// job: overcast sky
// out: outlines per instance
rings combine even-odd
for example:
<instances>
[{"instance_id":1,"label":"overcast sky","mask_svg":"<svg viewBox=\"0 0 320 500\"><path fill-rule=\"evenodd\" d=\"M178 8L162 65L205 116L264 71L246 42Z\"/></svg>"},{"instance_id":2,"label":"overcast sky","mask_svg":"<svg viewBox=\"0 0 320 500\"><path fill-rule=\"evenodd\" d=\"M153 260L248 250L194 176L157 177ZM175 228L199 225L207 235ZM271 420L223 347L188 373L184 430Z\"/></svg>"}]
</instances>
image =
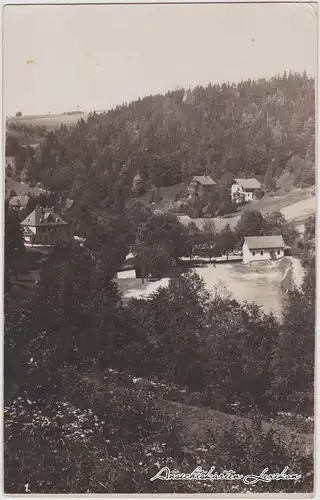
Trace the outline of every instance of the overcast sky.
<instances>
[{"instance_id":1,"label":"overcast sky","mask_svg":"<svg viewBox=\"0 0 320 500\"><path fill-rule=\"evenodd\" d=\"M205 5L53 6L7 6L4 10L4 111L6 115L14 114L19 110L24 114L71 111L79 108L84 111L106 109L150 94L161 93L180 87L186 87L226 81L237 82L242 79L268 77L285 70L306 71L312 76L316 75L317 59L317 18L311 7L304 4L214 4Z\"/></svg>"}]
</instances>

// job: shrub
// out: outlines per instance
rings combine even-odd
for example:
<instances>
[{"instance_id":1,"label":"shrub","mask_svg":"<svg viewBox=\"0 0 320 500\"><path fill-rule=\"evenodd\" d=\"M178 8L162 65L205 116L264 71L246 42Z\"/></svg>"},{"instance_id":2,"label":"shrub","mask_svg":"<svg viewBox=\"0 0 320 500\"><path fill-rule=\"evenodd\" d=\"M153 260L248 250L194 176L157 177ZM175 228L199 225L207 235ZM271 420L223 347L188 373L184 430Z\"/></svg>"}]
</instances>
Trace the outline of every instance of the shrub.
<instances>
[{"instance_id":1,"label":"shrub","mask_svg":"<svg viewBox=\"0 0 320 500\"><path fill-rule=\"evenodd\" d=\"M255 195L257 199L262 199L264 197L265 193L265 191L261 189L257 189L255 192Z\"/></svg>"}]
</instances>

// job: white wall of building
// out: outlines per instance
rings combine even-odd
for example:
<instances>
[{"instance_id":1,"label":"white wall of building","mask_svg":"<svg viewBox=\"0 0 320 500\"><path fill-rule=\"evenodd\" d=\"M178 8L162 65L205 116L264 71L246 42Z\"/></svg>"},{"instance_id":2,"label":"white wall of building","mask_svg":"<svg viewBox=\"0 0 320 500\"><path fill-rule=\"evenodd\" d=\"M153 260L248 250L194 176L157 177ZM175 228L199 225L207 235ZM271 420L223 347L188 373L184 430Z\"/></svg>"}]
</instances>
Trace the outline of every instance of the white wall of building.
<instances>
[{"instance_id":1,"label":"white wall of building","mask_svg":"<svg viewBox=\"0 0 320 500\"><path fill-rule=\"evenodd\" d=\"M241 186L237 184L233 184L231 187L231 199L233 200L234 197L237 192L242 193L242 191Z\"/></svg>"},{"instance_id":2,"label":"white wall of building","mask_svg":"<svg viewBox=\"0 0 320 500\"><path fill-rule=\"evenodd\" d=\"M245 201L252 201L253 199L253 192L245 192L244 190Z\"/></svg>"},{"instance_id":3,"label":"white wall of building","mask_svg":"<svg viewBox=\"0 0 320 500\"><path fill-rule=\"evenodd\" d=\"M252 191L244 191L240 185L238 184L233 184L231 187L231 199L233 200L236 194L236 193L240 193L244 196L244 200L247 202L249 202L253 200L254 199Z\"/></svg>"},{"instance_id":4,"label":"white wall of building","mask_svg":"<svg viewBox=\"0 0 320 500\"><path fill-rule=\"evenodd\" d=\"M277 260L283 257L284 255L284 250L283 248L275 249L264 249L250 250L248 247L247 243L243 243L243 263L248 264L246 263L258 261L272 260L271 252L272 253L273 251Z\"/></svg>"}]
</instances>

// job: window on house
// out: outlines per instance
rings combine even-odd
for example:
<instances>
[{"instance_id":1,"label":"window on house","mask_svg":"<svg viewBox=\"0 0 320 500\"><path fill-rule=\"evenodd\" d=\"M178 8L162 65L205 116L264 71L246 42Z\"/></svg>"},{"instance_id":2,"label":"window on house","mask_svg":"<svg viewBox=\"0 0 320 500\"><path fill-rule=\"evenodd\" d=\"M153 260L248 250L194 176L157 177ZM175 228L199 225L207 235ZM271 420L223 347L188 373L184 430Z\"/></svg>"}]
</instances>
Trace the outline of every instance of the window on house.
<instances>
[{"instance_id":1,"label":"window on house","mask_svg":"<svg viewBox=\"0 0 320 500\"><path fill-rule=\"evenodd\" d=\"M264 253L264 251L262 249L260 252L261 257Z\"/></svg>"},{"instance_id":2,"label":"window on house","mask_svg":"<svg viewBox=\"0 0 320 500\"><path fill-rule=\"evenodd\" d=\"M253 257L254 255L255 257L255 253L256 253L254 249L252 252Z\"/></svg>"},{"instance_id":3,"label":"window on house","mask_svg":"<svg viewBox=\"0 0 320 500\"><path fill-rule=\"evenodd\" d=\"M277 253L279 256L281 252L280 253L280 249L279 250L278 248Z\"/></svg>"}]
</instances>

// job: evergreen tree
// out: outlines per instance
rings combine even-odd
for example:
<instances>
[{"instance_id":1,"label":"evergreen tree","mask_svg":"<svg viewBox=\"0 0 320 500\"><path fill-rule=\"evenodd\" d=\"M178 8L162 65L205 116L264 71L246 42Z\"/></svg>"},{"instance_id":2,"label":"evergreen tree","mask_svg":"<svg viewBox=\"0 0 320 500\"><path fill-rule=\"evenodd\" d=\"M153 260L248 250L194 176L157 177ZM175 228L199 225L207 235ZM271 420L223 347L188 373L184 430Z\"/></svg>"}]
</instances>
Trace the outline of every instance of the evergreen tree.
<instances>
[{"instance_id":1,"label":"evergreen tree","mask_svg":"<svg viewBox=\"0 0 320 500\"><path fill-rule=\"evenodd\" d=\"M143 182L140 173L138 172L133 179L132 188L132 194L136 195L137 196L141 194L142 194L143 188Z\"/></svg>"}]
</instances>

